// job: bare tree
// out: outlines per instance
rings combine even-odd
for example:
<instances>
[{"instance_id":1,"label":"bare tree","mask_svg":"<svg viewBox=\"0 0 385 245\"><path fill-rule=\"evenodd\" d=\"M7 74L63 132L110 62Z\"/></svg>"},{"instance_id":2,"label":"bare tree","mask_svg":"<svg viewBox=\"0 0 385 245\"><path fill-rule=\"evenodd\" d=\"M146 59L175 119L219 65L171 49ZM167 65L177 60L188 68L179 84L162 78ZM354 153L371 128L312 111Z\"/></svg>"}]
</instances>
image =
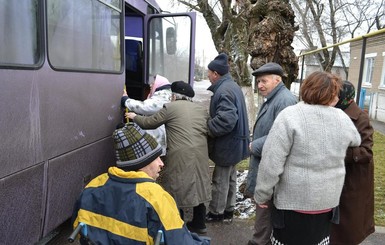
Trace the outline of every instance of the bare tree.
<instances>
[{"instance_id":1,"label":"bare tree","mask_svg":"<svg viewBox=\"0 0 385 245\"><path fill-rule=\"evenodd\" d=\"M295 37L305 46L305 49L312 50L338 43L345 39L368 33L373 30L380 29L385 27L385 11L384 0L370 0L366 1L356 0L291 0L296 14L299 31ZM335 46L330 50L325 49L315 54L323 70L330 71L334 64L337 55L339 55L345 70L346 75L348 75L348 70L339 47Z\"/></svg>"},{"instance_id":2,"label":"bare tree","mask_svg":"<svg viewBox=\"0 0 385 245\"><path fill-rule=\"evenodd\" d=\"M210 30L215 47L218 52L224 52L229 55L231 68L231 73L235 80L242 86L251 86L251 79L248 62L250 59L250 65L253 70L268 62L274 61L282 65L286 75L285 84L289 87L291 83L296 79L298 72L298 60L291 45L293 40L296 29L294 25L294 13L288 0L182 0L176 0L180 3L195 11L202 13Z\"/></svg>"}]
</instances>

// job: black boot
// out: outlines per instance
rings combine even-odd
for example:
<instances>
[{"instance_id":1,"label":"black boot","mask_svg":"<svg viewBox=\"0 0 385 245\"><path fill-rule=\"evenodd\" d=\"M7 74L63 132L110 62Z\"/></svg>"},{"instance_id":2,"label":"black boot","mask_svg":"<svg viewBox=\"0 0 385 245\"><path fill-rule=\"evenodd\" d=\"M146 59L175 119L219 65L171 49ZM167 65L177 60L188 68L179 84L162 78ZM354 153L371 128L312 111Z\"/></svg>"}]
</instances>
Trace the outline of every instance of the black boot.
<instances>
[{"instance_id":1,"label":"black boot","mask_svg":"<svg viewBox=\"0 0 385 245\"><path fill-rule=\"evenodd\" d=\"M224 220L222 221L227 222L232 222L233 217L234 213L234 211L224 211Z\"/></svg>"},{"instance_id":2,"label":"black boot","mask_svg":"<svg viewBox=\"0 0 385 245\"><path fill-rule=\"evenodd\" d=\"M208 212L206 216L206 222L222 222L224 218L224 215L222 214L216 214L209 212Z\"/></svg>"},{"instance_id":3,"label":"black boot","mask_svg":"<svg viewBox=\"0 0 385 245\"><path fill-rule=\"evenodd\" d=\"M206 208L204 204L202 203L197 206L193 208L193 217L192 221L188 222L186 224L188 228L191 232L194 232L200 234L205 234L207 233L207 229L205 223Z\"/></svg>"}]
</instances>

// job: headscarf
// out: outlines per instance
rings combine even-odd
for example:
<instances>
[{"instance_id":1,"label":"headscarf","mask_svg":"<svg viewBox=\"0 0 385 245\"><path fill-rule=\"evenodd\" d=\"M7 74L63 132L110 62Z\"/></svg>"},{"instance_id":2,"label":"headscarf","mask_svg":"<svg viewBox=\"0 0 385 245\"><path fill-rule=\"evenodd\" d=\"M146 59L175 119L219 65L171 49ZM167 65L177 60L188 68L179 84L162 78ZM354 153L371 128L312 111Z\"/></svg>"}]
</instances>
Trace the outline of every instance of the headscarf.
<instances>
[{"instance_id":1,"label":"headscarf","mask_svg":"<svg viewBox=\"0 0 385 245\"><path fill-rule=\"evenodd\" d=\"M354 102L355 94L355 89L353 84L348 81L344 81L343 85L340 91L339 98L339 100L335 106L337 108L344 110L353 102Z\"/></svg>"},{"instance_id":2,"label":"headscarf","mask_svg":"<svg viewBox=\"0 0 385 245\"><path fill-rule=\"evenodd\" d=\"M151 88L150 93L149 93L147 98L151 98L154 93L156 90L158 88L165 85L170 85L170 83L167 78L164 77L160 75L156 75L155 79L153 83L153 86Z\"/></svg>"}]
</instances>

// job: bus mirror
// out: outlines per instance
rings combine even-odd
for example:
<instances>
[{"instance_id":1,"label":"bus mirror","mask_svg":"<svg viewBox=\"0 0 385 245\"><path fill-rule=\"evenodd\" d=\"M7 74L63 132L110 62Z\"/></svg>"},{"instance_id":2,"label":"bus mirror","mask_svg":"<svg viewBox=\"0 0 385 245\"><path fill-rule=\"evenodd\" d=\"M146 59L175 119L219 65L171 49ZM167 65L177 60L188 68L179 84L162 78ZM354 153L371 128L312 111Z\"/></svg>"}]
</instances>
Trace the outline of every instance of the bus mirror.
<instances>
[{"instance_id":1,"label":"bus mirror","mask_svg":"<svg viewBox=\"0 0 385 245\"><path fill-rule=\"evenodd\" d=\"M172 27L168 27L166 31L166 42L167 54L172 55L174 55L176 52L176 36L175 29Z\"/></svg>"}]
</instances>

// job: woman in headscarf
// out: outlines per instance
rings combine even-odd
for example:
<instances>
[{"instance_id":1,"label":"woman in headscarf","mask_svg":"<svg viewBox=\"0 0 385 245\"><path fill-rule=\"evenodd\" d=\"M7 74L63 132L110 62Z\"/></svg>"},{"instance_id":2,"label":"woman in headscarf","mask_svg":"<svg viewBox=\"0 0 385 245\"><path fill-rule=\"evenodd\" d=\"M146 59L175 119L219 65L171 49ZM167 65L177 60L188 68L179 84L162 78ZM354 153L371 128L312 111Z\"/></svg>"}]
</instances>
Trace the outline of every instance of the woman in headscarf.
<instances>
[{"instance_id":1,"label":"woman in headscarf","mask_svg":"<svg viewBox=\"0 0 385 245\"><path fill-rule=\"evenodd\" d=\"M339 224L333 224L331 231L331 245L342 245L346 244L355 245L359 244L375 230L374 225L374 168L372 147L373 145L373 131L368 114L359 108L354 100L355 96L355 88L349 81L345 81L342 89L339 95L339 101L335 107L342 109L350 118L353 122L361 136L361 142L360 146L354 147L349 147L346 152L345 163L346 174L339 205L340 215L340 219Z\"/></svg>"}]
</instances>

